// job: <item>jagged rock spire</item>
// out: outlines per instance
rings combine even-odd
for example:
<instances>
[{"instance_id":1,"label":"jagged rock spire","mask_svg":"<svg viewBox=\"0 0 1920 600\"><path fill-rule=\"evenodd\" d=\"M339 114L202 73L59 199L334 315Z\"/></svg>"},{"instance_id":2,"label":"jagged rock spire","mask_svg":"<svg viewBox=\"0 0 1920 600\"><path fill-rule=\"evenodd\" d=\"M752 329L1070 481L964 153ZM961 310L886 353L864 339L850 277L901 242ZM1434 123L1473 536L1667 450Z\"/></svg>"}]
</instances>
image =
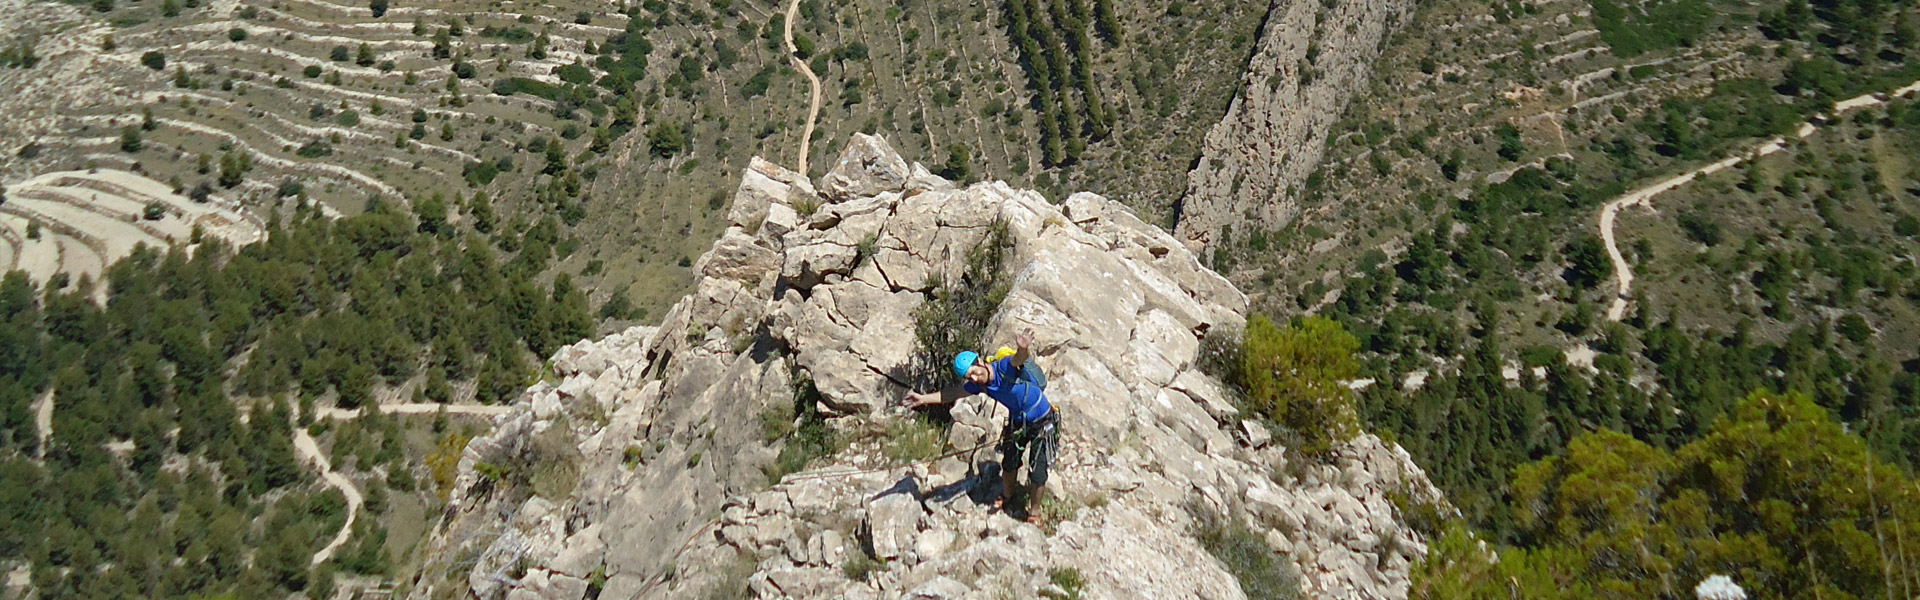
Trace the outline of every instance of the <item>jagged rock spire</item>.
<instances>
[{"instance_id":1,"label":"jagged rock spire","mask_svg":"<svg viewBox=\"0 0 1920 600\"><path fill-rule=\"evenodd\" d=\"M552 357L559 384L538 384L463 456L447 523L436 531L416 597L439 585L462 585L482 597L581 599L587 581L603 573L602 599L686 597L716 586L745 586L760 597L977 597L1001 589L1026 598L1052 591L1049 572L1078 572L1084 597L1245 597L1234 577L1196 541L1189 506L1225 514L1287 557L1313 595L1338 598L1405 598L1409 562L1425 553L1423 540L1396 521L1389 493L1438 501L1438 493L1403 450L1363 434L1326 464L1296 465L1281 443L1265 443L1263 426L1240 415L1221 386L1194 364L1203 333L1242 326L1248 299L1169 235L1101 196L1077 193L1059 204L996 181L958 187L906 162L877 137L859 136L818 189L801 175L755 159L737 188L728 229L696 265L697 289L667 312L659 324L569 346ZM998 222L1008 229L1008 293L980 337L997 344L1029 328L1063 422L1062 450L1048 486L1056 501L1051 531L1010 520L991 507L999 478L982 475L990 450L897 468L882 431L910 416L896 404L907 388L899 373L916 348L915 319L936 281L953 281ZM778 439L778 426L795 402L797 377L812 380L833 428L856 443L769 487L765 469L791 440ZM953 406L947 447L965 449L993 440L1006 411L978 396ZM850 580L848 561L882 561L892 566ZM524 577L506 577L514 565L528 566Z\"/></svg>"}]
</instances>

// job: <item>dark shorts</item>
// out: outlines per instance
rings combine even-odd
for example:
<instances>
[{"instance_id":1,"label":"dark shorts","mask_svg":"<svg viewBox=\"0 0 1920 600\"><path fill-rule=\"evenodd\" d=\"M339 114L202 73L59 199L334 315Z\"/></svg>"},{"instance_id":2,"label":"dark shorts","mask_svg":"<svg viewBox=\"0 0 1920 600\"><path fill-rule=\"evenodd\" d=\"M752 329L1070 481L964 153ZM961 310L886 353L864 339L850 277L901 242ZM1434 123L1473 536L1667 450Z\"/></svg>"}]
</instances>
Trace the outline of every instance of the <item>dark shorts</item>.
<instances>
[{"instance_id":1,"label":"dark shorts","mask_svg":"<svg viewBox=\"0 0 1920 600\"><path fill-rule=\"evenodd\" d=\"M1025 461L1030 467L1029 481L1035 488L1044 484L1058 448L1059 426L1058 410L1053 410L1046 416L1031 422L1025 422L1009 419L1003 430L1000 443L996 447L1002 453L1001 466L1004 473L1016 473Z\"/></svg>"}]
</instances>

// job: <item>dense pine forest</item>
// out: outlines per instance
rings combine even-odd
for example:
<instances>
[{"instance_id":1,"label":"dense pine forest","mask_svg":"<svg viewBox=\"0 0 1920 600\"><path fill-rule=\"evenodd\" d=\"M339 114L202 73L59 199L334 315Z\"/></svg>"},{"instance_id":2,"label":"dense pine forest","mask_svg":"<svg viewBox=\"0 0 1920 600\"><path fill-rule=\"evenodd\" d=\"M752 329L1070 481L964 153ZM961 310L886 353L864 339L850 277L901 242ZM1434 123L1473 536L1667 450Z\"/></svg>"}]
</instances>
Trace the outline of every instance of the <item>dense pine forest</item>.
<instances>
[{"instance_id":1,"label":"dense pine forest","mask_svg":"<svg viewBox=\"0 0 1920 600\"><path fill-rule=\"evenodd\" d=\"M227 592L238 598L262 598L330 583L333 570L377 574L391 568L379 527L361 519L353 541L313 576L308 559L345 523L341 493L315 486L294 456L291 428L308 426L316 403L349 408L409 389L421 401L500 401L525 388L540 355L593 333L585 295L563 275L548 284L538 274L565 248L552 221L509 224L486 238L448 226L442 203L421 201L417 216L378 203L363 215L331 221L306 205L270 223L268 241L236 250L210 237L188 251L143 249L111 267L105 281L58 281L40 290L18 271L0 281L0 479L0 555L26 557L41 598L200 597ZM419 467L402 457L400 431L392 420L365 417L338 428L334 459L358 457L358 470L382 475L379 489L413 490ZM52 437L43 443L35 421L36 402L50 402ZM105 306L89 301L95 286L106 286Z\"/></svg>"}]
</instances>

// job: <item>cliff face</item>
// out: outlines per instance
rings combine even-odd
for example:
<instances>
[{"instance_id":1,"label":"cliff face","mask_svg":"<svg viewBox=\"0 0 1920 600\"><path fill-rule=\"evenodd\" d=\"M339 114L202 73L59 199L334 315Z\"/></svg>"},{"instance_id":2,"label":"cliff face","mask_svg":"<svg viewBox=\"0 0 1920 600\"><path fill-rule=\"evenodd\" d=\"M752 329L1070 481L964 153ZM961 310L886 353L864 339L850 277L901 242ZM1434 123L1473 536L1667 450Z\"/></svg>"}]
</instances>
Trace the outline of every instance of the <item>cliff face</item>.
<instances>
[{"instance_id":1,"label":"cliff face","mask_svg":"<svg viewBox=\"0 0 1920 600\"><path fill-rule=\"evenodd\" d=\"M959 188L905 162L879 138L859 136L818 188L801 176L756 159L737 191L727 233L698 261L699 289L673 307L658 328L643 327L567 347L552 357L559 382L537 384L465 450L445 520L431 537L426 566L411 588L413 597L584 598L593 587L601 599L688 597L730 587L768 598L1029 597L1062 592L1049 574L1078 571L1082 598L1243 598L1239 582L1195 540L1195 508L1230 515L1300 569L1301 587L1317 598L1405 598L1408 566L1426 547L1396 516L1388 494L1437 501L1439 493L1401 449L1366 435L1341 448L1331 463L1298 464L1254 422L1242 420L1218 384L1194 366L1201 332L1243 324L1247 298L1165 233L1104 198L1080 193L1057 205L997 182ZM999 486L992 449L896 468L881 430L908 417L896 404L906 390L898 380L915 348L914 316L937 281L958 281L969 250L987 240L997 221L1010 233L1009 291L982 336L996 345L1029 327L1063 422L1062 448L1051 478L1048 529L1010 519L992 507ZM762 417L793 403L798 376L815 382L831 426L854 443L769 487L763 470L790 440L764 442ZM993 439L1006 411L978 396L957 404L946 443L963 450Z\"/></svg>"},{"instance_id":2,"label":"cliff face","mask_svg":"<svg viewBox=\"0 0 1920 600\"><path fill-rule=\"evenodd\" d=\"M1225 117L1207 133L1200 158L1189 174L1188 187L1181 201L1176 232L1180 239L1204 245L1216 242L1223 227L1251 220L1251 226L1269 230L1284 226L1298 214L1303 184L1319 165L1328 135L1354 93L1368 84L1374 64L1394 27L1410 19L1415 4L1409 0L1386 0L1381 2L1281 0L1274 4L1247 68L1240 94L1233 100Z\"/></svg>"}]
</instances>

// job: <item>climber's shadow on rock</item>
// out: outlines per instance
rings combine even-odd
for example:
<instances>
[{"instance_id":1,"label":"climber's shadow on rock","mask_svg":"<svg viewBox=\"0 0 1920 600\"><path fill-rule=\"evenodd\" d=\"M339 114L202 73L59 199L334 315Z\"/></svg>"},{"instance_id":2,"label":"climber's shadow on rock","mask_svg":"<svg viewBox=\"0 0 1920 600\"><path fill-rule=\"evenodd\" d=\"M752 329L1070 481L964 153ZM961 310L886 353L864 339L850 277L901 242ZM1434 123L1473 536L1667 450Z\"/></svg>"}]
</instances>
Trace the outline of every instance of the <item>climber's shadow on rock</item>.
<instances>
[{"instance_id":1,"label":"climber's shadow on rock","mask_svg":"<svg viewBox=\"0 0 1920 600\"><path fill-rule=\"evenodd\" d=\"M944 503L964 494L975 505L988 506L1001 495L1000 464L992 461L982 461L970 470L971 475L953 483L935 488L926 495L925 500Z\"/></svg>"},{"instance_id":2,"label":"climber's shadow on rock","mask_svg":"<svg viewBox=\"0 0 1920 600\"><path fill-rule=\"evenodd\" d=\"M918 501L923 501L927 498L921 494L918 479L909 472L889 487L873 494L867 499L868 503L887 496L897 494L904 494Z\"/></svg>"}]
</instances>

